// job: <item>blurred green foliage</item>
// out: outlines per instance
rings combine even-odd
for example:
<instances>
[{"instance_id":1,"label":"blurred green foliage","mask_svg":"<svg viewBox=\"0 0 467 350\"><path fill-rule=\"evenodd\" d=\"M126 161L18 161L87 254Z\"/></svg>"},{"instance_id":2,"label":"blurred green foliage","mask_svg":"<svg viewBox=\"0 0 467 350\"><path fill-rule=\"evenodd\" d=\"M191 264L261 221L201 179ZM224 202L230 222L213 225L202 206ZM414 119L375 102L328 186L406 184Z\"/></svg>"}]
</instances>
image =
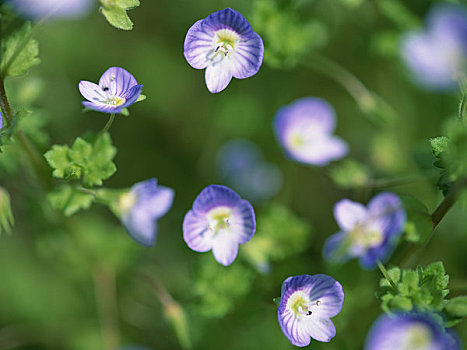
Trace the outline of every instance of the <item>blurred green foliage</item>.
<instances>
[{"instance_id":1,"label":"blurred green foliage","mask_svg":"<svg viewBox=\"0 0 467 350\"><path fill-rule=\"evenodd\" d=\"M399 37L406 29L420 27L431 2L342 0L338 1L294 0L235 0L227 4L216 1L145 1L128 17L127 12L137 1L101 1L102 11L112 25L132 32L117 31L106 23L96 9L89 17L73 22L47 22L33 34L31 25L17 19L10 23L2 16L2 69L16 77L6 79L6 91L15 114L14 126L2 131L0 170L1 185L9 194L15 219L14 235L0 237L0 349L103 350L109 333L123 345L136 343L152 349L202 348L211 349L293 348L280 330L273 298L279 296L282 282L290 275L326 273L341 281L346 295L343 311L333 319L338 333L331 343L312 342L315 349L361 350L367 331L380 312L374 293L380 277L376 271L362 271L354 261L341 266L327 265L322 258L323 241L338 230L331 210L341 197L366 202L379 190L390 190L402 195L407 217L405 236L389 263L399 265L409 243L427 244L417 262L424 267L433 261L444 261L424 268L388 269L398 289L393 291L385 280L380 283L383 310L422 308L443 312L450 327L465 317L466 254L465 215L460 206L454 207L437 229L431 241L425 242L432 229L430 214L442 198L431 176L426 175L414 158L414 149L420 150L421 156L441 167L444 191L465 175L465 132L457 118L458 95L426 93L412 84L399 60ZM251 241L239 247L238 259L228 268L216 263L211 253L199 254L188 249L182 239L181 220L201 188L216 182L215 159L218 148L230 138L246 137L260 146L268 160L282 167L285 186L272 202L255 206L258 230ZM265 62L258 75L241 81L234 79L223 93L212 95L205 88L203 72L192 69L183 58L183 42L187 29L196 21L228 5L244 14L265 42ZM285 159L273 135L271 123L278 108L302 96L318 96L330 102L338 113L337 134L349 143L352 157L332 165L329 169L307 168ZM116 218L99 206L90 206L95 196L78 187L101 186L123 189L152 176L177 191L173 209L160 221L157 245L147 250L131 240ZM94 81L110 66L123 66L143 84L147 102L133 106L129 118L117 118L109 133L98 140L81 136L101 130L108 116L93 111L83 114L77 85L80 80ZM158 278L173 298L173 304L163 304L140 273ZM110 204L121 192L98 188L96 196ZM103 285L108 303L103 309L95 285ZM47 157L58 177L50 183L51 170L41 156L53 147ZM465 321L454 327L466 343L467 326ZM5 63L22 44L27 49L10 64ZM16 132L23 131L30 143L24 148ZM452 298L446 299L448 278L443 266L449 271ZM417 175L413 181L391 181L406 175ZM41 65L37 65L37 41L41 50ZM433 159L429 141L435 146ZM104 275L107 280L96 283Z\"/></svg>"}]
</instances>

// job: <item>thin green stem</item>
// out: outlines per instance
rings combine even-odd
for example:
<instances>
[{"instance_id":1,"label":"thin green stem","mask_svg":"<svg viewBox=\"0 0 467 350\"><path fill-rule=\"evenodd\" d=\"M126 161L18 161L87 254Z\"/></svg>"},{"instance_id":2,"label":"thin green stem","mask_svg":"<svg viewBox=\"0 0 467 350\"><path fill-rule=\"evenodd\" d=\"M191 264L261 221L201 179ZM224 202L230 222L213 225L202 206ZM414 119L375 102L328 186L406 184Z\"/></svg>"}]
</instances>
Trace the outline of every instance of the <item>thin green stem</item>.
<instances>
[{"instance_id":1,"label":"thin green stem","mask_svg":"<svg viewBox=\"0 0 467 350\"><path fill-rule=\"evenodd\" d=\"M395 292L398 292L397 286L396 285L392 279L389 275L386 269L382 263L378 259L377 264L382 274L385 278L390 284L392 288L393 288Z\"/></svg>"},{"instance_id":2,"label":"thin green stem","mask_svg":"<svg viewBox=\"0 0 467 350\"><path fill-rule=\"evenodd\" d=\"M109 118L106 124L102 130L100 134L102 135L106 133L109 130L113 123L115 118L115 114L113 113L111 113Z\"/></svg>"},{"instance_id":3,"label":"thin green stem","mask_svg":"<svg viewBox=\"0 0 467 350\"><path fill-rule=\"evenodd\" d=\"M107 266L100 266L95 269L93 276L96 299L101 327L101 331L105 350L111 350L120 349L120 336L118 320L117 301L116 290L115 271Z\"/></svg>"},{"instance_id":4,"label":"thin green stem","mask_svg":"<svg viewBox=\"0 0 467 350\"><path fill-rule=\"evenodd\" d=\"M456 202L461 192L467 185L467 179L461 179L454 185L443 200L433 212L431 216L433 224L433 230L435 229L447 213Z\"/></svg>"},{"instance_id":5,"label":"thin green stem","mask_svg":"<svg viewBox=\"0 0 467 350\"><path fill-rule=\"evenodd\" d=\"M401 266L406 267L410 267L414 261L418 260L418 258L421 254L426 248L431 241L436 231L436 229L439 224L456 202L459 197L461 192L467 185L467 179L461 179L454 185L443 200L431 214L431 220L433 224L432 230L429 236L425 241L422 246L418 246L414 245L412 247L402 260Z\"/></svg>"},{"instance_id":6,"label":"thin green stem","mask_svg":"<svg viewBox=\"0 0 467 350\"><path fill-rule=\"evenodd\" d=\"M307 62L307 66L325 75L339 84L351 95L363 112L368 113L373 111L378 108L384 107L386 114L390 114L391 120L396 114L390 105L380 97L366 88L366 87L356 76L334 61L318 53L314 52L309 58Z\"/></svg>"}]
</instances>

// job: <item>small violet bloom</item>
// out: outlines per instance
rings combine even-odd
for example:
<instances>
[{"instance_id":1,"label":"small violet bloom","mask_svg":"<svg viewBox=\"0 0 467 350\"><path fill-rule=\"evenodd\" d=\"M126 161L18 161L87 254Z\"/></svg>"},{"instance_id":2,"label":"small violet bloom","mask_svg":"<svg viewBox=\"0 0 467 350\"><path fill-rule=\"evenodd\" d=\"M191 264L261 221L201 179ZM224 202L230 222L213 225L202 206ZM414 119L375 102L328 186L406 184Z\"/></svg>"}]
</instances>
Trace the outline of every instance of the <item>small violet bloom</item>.
<instances>
[{"instance_id":1,"label":"small violet bloom","mask_svg":"<svg viewBox=\"0 0 467 350\"><path fill-rule=\"evenodd\" d=\"M461 350L461 346L458 339L446 331L430 313L408 313L410 314L383 315L378 319L372 327L366 341L365 350Z\"/></svg>"},{"instance_id":2,"label":"small violet bloom","mask_svg":"<svg viewBox=\"0 0 467 350\"><path fill-rule=\"evenodd\" d=\"M115 67L111 67L104 72L99 81L98 85L88 81L80 81L79 86L80 93L88 100L81 103L86 107L101 112L113 114L122 113L122 109L130 106L135 103L141 93L142 85L138 84L133 76L123 68Z\"/></svg>"},{"instance_id":3,"label":"small violet bloom","mask_svg":"<svg viewBox=\"0 0 467 350\"><path fill-rule=\"evenodd\" d=\"M192 209L186 214L183 224L183 237L188 246L193 250L199 252L205 252L212 249L215 259L221 264L225 266L232 264L236 257L238 252L238 245L246 243L253 237L256 227L255 216L253 208L249 202L243 199L236 193L228 187L219 185L210 185L203 190L194 201Z\"/></svg>"},{"instance_id":4,"label":"small violet bloom","mask_svg":"<svg viewBox=\"0 0 467 350\"><path fill-rule=\"evenodd\" d=\"M262 201L270 198L276 194L280 189L282 185L282 173L278 166L265 160L262 152L257 145L249 141L241 139L227 141L217 152L216 163L220 179L237 191L243 196L252 201Z\"/></svg>"},{"instance_id":5,"label":"small violet bloom","mask_svg":"<svg viewBox=\"0 0 467 350\"><path fill-rule=\"evenodd\" d=\"M96 0L7 0L7 3L11 4L16 11L21 15L29 19L56 18L80 18L87 14L96 3Z\"/></svg>"},{"instance_id":6,"label":"small violet bloom","mask_svg":"<svg viewBox=\"0 0 467 350\"><path fill-rule=\"evenodd\" d=\"M194 23L187 33L184 44L184 54L187 61L193 68L200 69L206 68L205 78L208 89L212 93L216 93L225 89L233 77L243 79L253 76L257 73L262 63L264 50L262 39L257 33L253 31L248 21L238 12L229 7L211 14L207 17Z\"/></svg>"},{"instance_id":7,"label":"small violet bloom","mask_svg":"<svg viewBox=\"0 0 467 350\"><path fill-rule=\"evenodd\" d=\"M276 115L274 123L274 128L276 136L288 157L303 164L322 166L326 165L331 161L344 157L348 152L348 146L344 141L332 134L335 128L336 121L335 112L331 105L324 100L319 98L306 97L297 100L287 106L280 108Z\"/></svg>"},{"instance_id":8,"label":"small violet bloom","mask_svg":"<svg viewBox=\"0 0 467 350\"><path fill-rule=\"evenodd\" d=\"M384 262L392 252L395 247L398 238L402 231L405 224L406 216L405 212L401 205L399 197L393 193L385 192L374 196L366 207L359 203L344 199L335 204L334 211L334 215L341 231L328 238L324 246L324 256L330 260L343 262L351 258L359 257L361 265L365 268L374 268L379 260Z\"/></svg>"},{"instance_id":9,"label":"small violet bloom","mask_svg":"<svg viewBox=\"0 0 467 350\"><path fill-rule=\"evenodd\" d=\"M449 4L437 5L432 9L427 17L426 27L425 31L412 31L407 33L403 38L401 44L401 54L404 62L417 82L426 88L430 88L440 90L446 90L456 87L458 80L465 76L467 68L467 7L459 5Z\"/></svg>"},{"instance_id":10,"label":"small violet bloom","mask_svg":"<svg viewBox=\"0 0 467 350\"><path fill-rule=\"evenodd\" d=\"M121 221L124 226L132 238L139 243L147 247L153 246L156 240L157 230L157 220L166 214L171 207L174 197L174 191L170 188L157 185L157 180L153 178L148 180L137 183L127 192L121 195L118 202L118 210L121 214Z\"/></svg>"},{"instance_id":11,"label":"small violet bloom","mask_svg":"<svg viewBox=\"0 0 467 350\"><path fill-rule=\"evenodd\" d=\"M3 118L0 110L0 129L4 128L3 127Z\"/></svg>"},{"instance_id":12,"label":"small violet bloom","mask_svg":"<svg viewBox=\"0 0 467 350\"><path fill-rule=\"evenodd\" d=\"M330 318L336 315L341 311L344 299L344 293L341 284L329 276L322 274L312 275L314 276L304 275L286 278L282 286L280 304L278 310L278 318L280 326L283 332L294 346L304 347L310 344L310 337L322 342L328 342L336 335L336 330Z\"/></svg>"}]
</instances>

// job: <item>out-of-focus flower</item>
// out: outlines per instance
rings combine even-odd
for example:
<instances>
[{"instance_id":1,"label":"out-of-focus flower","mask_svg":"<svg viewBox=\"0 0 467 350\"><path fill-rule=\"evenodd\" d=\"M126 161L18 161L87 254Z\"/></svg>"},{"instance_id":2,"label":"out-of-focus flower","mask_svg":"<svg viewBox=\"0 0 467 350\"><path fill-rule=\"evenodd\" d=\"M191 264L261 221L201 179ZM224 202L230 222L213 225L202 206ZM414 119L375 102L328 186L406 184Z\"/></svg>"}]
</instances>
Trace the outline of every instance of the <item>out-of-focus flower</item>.
<instances>
[{"instance_id":1,"label":"out-of-focus flower","mask_svg":"<svg viewBox=\"0 0 467 350\"><path fill-rule=\"evenodd\" d=\"M399 197L393 193L388 192L384 192L373 197L366 207L359 203L344 199L335 204L334 211L334 216L341 230L327 239L324 246L324 256L330 260L343 262L351 258L360 258L360 264L365 268L374 268L378 261L385 261L395 248L396 242L403 229L406 218L405 212L401 205Z\"/></svg>"},{"instance_id":2,"label":"out-of-focus flower","mask_svg":"<svg viewBox=\"0 0 467 350\"><path fill-rule=\"evenodd\" d=\"M344 157L348 152L348 146L344 141L332 134L335 128L336 119L334 110L331 105L322 99L317 98L306 97L297 100L290 104L279 109L276 115L274 123L274 127L276 135L287 156L293 160L306 164L312 165L323 166L334 160Z\"/></svg>"},{"instance_id":3,"label":"out-of-focus flower","mask_svg":"<svg viewBox=\"0 0 467 350\"><path fill-rule=\"evenodd\" d=\"M323 342L328 342L336 335L336 330L330 318L336 315L341 311L344 299L344 293L341 284L329 276L322 274L318 274L313 276L305 275L286 278L282 286L280 304L278 310L278 318L281 329L293 345L301 347L309 345L311 340L310 337Z\"/></svg>"},{"instance_id":4,"label":"out-of-focus flower","mask_svg":"<svg viewBox=\"0 0 467 350\"><path fill-rule=\"evenodd\" d=\"M264 50L262 39L257 33L253 31L248 21L238 12L230 8L228 8L213 13L204 19L196 22L187 32L184 45L184 55L189 64L196 69L206 69L205 77L207 86L211 93L216 93L225 89L233 77L240 79L251 77L257 73L262 63Z\"/></svg>"},{"instance_id":5,"label":"out-of-focus flower","mask_svg":"<svg viewBox=\"0 0 467 350\"><path fill-rule=\"evenodd\" d=\"M378 319L372 327L367 338L365 346L365 350L443 350L460 350L461 346L456 338L446 331L430 313L410 313L409 314L383 315Z\"/></svg>"},{"instance_id":6,"label":"out-of-focus flower","mask_svg":"<svg viewBox=\"0 0 467 350\"><path fill-rule=\"evenodd\" d=\"M261 201L272 197L279 191L282 185L282 174L279 168L274 164L265 161L262 153L258 146L248 140L237 139L226 142L218 151L216 161L219 175L222 181L226 183L237 191L243 196L253 201Z\"/></svg>"},{"instance_id":7,"label":"out-of-focus flower","mask_svg":"<svg viewBox=\"0 0 467 350\"><path fill-rule=\"evenodd\" d=\"M414 31L406 33L401 42L401 54L404 62L412 74L414 79L421 85L427 88L440 89L449 89L455 87L460 79L465 78L465 73L467 69L467 7L459 5L449 5L443 4L435 7L431 10L427 18L425 31Z\"/></svg>"},{"instance_id":8,"label":"out-of-focus flower","mask_svg":"<svg viewBox=\"0 0 467 350\"><path fill-rule=\"evenodd\" d=\"M18 13L23 16L30 19L55 18L79 18L84 16L89 13L96 1L94 0L7 0L8 3L11 4Z\"/></svg>"},{"instance_id":9,"label":"out-of-focus flower","mask_svg":"<svg viewBox=\"0 0 467 350\"><path fill-rule=\"evenodd\" d=\"M145 246L151 246L155 244L158 229L157 224L157 220L166 214L171 207L174 197L174 191L170 188L157 185L157 180L153 178L135 184L129 191L119 196L117 208L120 213L122 223L132 238L139 243Z\"/></svg>"},{"instance_id":10,"label":"out-of-focus flower","mask_svg":"<svg viewBox=\"0 0 467 350\"><path fill-rule=\"evenodd\" d=\"M142 85L138 84L132 74L122 68L116 67L111 67L104 72L99 81L98 85L88 81L80 81L79 86L79 92L88 100L81 103L86 107L101 112L113 114L122 113L122 109L130 106L135 103L141 93Z\"/></svg>"},{"instance_id":11,"label":"out-of-focus flower","mask_svg":"<svg viewBox=\"0 0 467 350\"><path fill-rule=\"evenodd\" d=\"M1 110L0 113L0 129L4 128L3 127L3 117L1 113Z\"/></svg>"},{"instance_id":12,"label":"out-of-focus flower","mask_svg":"<svg viewBox=\"0 0 467 350\"><path fill-rule=\"evenodd\" d=\"M183 232L184 240L191 249L198 252L205 252L212 249L215 259L221 264L225 266L232 264L236 257L238 252L238 245L246 243L253 237L256 227L255 216L253 208L249 202L243 199L236 193L228 187L219 185L210 185L203 190L194 201L192 209L186 214L183 224Z\"/></svg>"}]
</instances>

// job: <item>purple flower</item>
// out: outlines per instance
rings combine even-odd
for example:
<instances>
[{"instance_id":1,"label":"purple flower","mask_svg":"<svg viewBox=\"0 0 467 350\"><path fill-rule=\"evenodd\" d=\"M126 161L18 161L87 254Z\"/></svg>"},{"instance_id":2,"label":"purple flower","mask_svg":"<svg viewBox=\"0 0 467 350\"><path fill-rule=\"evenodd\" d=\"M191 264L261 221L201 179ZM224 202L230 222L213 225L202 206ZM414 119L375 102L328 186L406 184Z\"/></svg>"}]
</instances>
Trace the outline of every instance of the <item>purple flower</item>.
<instances>
[{"instance_id":1,"label":"purple flower","mask_svg":"<svg viewBox=\"0 0 467 350\"><path fill-rule=\"evenodd\" d=\"M304 347L310 344L310 337L323 342L328 342L336 335L336 330L330 318L336 315L341 311L344 299L344 293L341 284L329 276L322 274L312 275L314 276L304 275L286 278L282 286L280 304L278 310L278 318L281 329L294 346Z\"/></svg>"},{"instance_id":2,"label":"purple flower","mask_svg":"<svg viewBox=\"0 0 467 350\"><path fill-rule=\"evenodd\" d=\"M265 161L262 151L253 143L248 140L237 139L226 142L219 150L216 159L217 166L220 177L223 181L236 190L243 196L253 201L261 201L272 197L279 191L282 185L282 174L279 168L274 164Z\"/></svg>"},{"instance_id":3,"label":"purple flower","mask_svg":"<svg viewBox=\"0 0 467 350\"><path fill-rule=\"evenodd\" d=\"M98 85L88 81L80 81L79 86L80 93L88 100L81 103L86 107L101 112L115 114L122 113L122 109L131 106L137 100L141 93L142 85L138 84L133 76L123 68L115 67L111 67L104 72L99 81Z\"/></svg>"},{"instance_id":4,"label":"purple flower","mask_svg":"<svg viewBox=\"0 0 467 350\"><path fill-rule=\"evenodd\" d=\"M87 14L96 2L95 0L8 0L7 2L11 4L18 13L27 18L32 19L40 19L45 17L52 18L78 18Z\"/></svg>"},{"instance_id":5,"label":"purple flower","mask_svg":"<svg viewBox=\"0 0 467 350\"><path fill-rule=\"evenodd\" d=\"M341 231L329 237L325 243L324 250L324 256L330 260L339 261L345 261L351 258L359 257L361 265L365 268L372 268L376 266L378 260L385 262L395 247L396 242L405 224L406 215L398 196L393 193L387 192L379 194L372 198L367 207L359 203L344 199L335 204L334 211L334 215Z\"/></svg>"},{"instance_id":6,"label":"purple flower","mask_svg":"<svg viewBox=\"0 0 467 350\"><path fill-rule=\"evenodd\" d=\"M157 180L153 178L148 180L137 183L127 192L121 195L118 202L118 209L121 214L121 221L124 226L132 238L139 243L145 246L153 246L155 242L157 233L157 220L166 214L173 204L174 192L172 189L162 186L157 186Z\"/></svg>"},{"instance_id":7,"label":"purple flower","mask_svg":"<svg viewBox=\"0 0 467 350\"><path fill-rule=\"evenodd\" d=\"M189 64L196 69L206 69L205 77L207 86L211 93L216 93L225 89L233 77L243 79L253 76L257 73L262 63L264 50L262 39L251 27L247 20L238 12L229 7L211 14L204 19L196 22L187 32L184 45L184 55Z\"/></svg>"},{"instance_id":8,"label":"purple flower","mask_svg":"<svg viewBox=\"0 0 467 350\"><path fill-rule=\"evenodd\" d=\"M449 5L443 4L435 7L431 10L427 18L426 31L412 31L407 33L403 38L401 44L401 54L404 62L412 74L415 80L421 85L427 88L440 89L449 89L455 87L459 79L464 75L467 68L467 7L459 5Z\"/></svg>"},{"instance_id":9,"label":"purple flower","mask_svg":"<svg viewBox=\"0 0 467 350\"><path fill-rule=\"evenodd\" d=\"M4 128L3 127L3 118L0 110L0 129Z\"/></svg>"},{"instance_id":10,"label":"purple flower","mask_svg":"<svg viewBox=\"0 0 467 350\"><path fill-rule=\"evenodd\" d=\"M183 224L183 232L184 240L191 249L198 252L205 252L212 249L215 259L221 264L225 266L232 264L236 257L238 252L238 245L246 243L253 237L256 227L255 216L253 208L249 202L243 199L236 193L226 186L216 185L210 185L203 190L194 201L192 209L186 214Z\"/></svg>"},{"instance_id":11,"label":"purple flower","mask_svg":"<svg viewBox=\"0 0 467 350\"><path fill-rule=\"evenodd\" d=\"M365 350L391 350L395 349L420 350L460 350L461 346L456 338L447 333L444 329L430 313L410 313L408 314L398 314L391 316L385 314L381 316L372 327L366 341Z\"/></svg>"},{"instance_id":12,"label":"purple flower","mask_svg":"<svg viewBox=\"0 0 467 350\"><path fill-rule=\"evenodd\" d=\"M335 128L336 119L334 110L331 105L322 99L308 97L299 99L287 106L280 108L275 117L274 126L276 136L288 157L302 163L312 165L323 166L334 160L344 157L348 152L348 146L344 141L332 134Z\"/></svg>"}]
</instances>

